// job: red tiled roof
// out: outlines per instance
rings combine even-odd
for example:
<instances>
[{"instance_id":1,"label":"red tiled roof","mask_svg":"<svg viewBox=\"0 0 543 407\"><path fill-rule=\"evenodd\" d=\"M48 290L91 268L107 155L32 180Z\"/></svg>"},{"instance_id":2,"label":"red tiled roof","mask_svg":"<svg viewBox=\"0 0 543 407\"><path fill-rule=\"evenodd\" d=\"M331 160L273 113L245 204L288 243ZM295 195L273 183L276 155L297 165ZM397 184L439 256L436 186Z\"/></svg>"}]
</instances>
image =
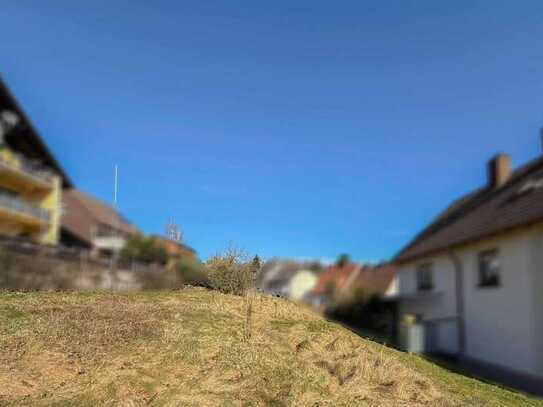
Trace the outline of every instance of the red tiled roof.
<instances>
[{"instance_id":1,"label":"red tiled roof","mask_svg":"<svg viewBox=\"0 0 543 407\"><path fill-rule=\"evenodd\" d=\"M324 272L322 272L316 285L313 290L315 293L322 294L326 292L330 284L333 284L335 289L342 289L347 281L350 275L361 266L353 263L350 263L343 266L344 267L332 266L328 267Z\"/></svg>"},{"instance_id":2,"label":"red tiled roof","mask_svg":"<svg viewBox=\"0 0 543 407\"><path fill-rule=\"evenodd\" d=\"M346 290L351 290L355 288L362 288L375 293L384 294L395 276L395 266L388 264L373 266L361 265L353 263L349 263L342 267L336 266L330 266L321 274L317 283L313 291L318 294L325 294L330 284L334 284L334 288L339 291ZM358 275L353 276L354 272Z\"/></svg>"},{"instance_id":3,"label":"red tiled roof","mask_svg":"<svg viewBox=\"0 0 543 407\"><path fill-rule=\"evenodd\" d=\"M183 243L174 241L157 235L152 235L153 239L158 242L164 246L169 255L174 256L178 256L187 255L191 256L196 253L194 249Z\"/></svg>"}]
</instances>

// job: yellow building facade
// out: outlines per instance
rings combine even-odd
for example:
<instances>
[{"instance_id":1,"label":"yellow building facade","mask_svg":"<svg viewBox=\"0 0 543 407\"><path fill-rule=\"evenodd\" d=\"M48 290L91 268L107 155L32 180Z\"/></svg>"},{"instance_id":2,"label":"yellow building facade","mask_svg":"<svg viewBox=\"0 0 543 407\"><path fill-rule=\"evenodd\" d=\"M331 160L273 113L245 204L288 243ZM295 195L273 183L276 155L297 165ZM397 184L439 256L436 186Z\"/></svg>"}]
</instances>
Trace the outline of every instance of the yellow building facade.
<instances>
[{"instance_id":1,"label":"yellow building facade","mask_svg":"<svg viewBox=\"0 0 543 407\"><path fill-rule=\"evenodd\" d=\"M27 238L37 243L49 244L54 245L58 243L59 236L62 185L60 176L51 171L39 168L21 154L11 150L8 145L0 146L0 235Z\"/></svg>"}]
</instances>

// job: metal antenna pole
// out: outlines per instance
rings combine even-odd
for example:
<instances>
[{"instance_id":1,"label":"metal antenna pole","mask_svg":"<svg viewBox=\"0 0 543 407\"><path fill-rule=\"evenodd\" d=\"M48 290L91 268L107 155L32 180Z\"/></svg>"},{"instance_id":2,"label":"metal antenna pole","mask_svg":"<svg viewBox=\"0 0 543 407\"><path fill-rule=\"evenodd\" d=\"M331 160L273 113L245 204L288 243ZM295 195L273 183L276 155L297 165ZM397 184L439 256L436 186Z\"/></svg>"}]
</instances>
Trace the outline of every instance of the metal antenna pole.
<instances>
[{"instance_id":1,"label":"metal antenna pole","mask_svg":"<svg viewBox=\"0 0 543 407\"><path fill-rule=\"evenodd\" d=\"M118 228L117 210L118 188L118 166L116 163L115 165L114 194L113 207L114 210L112 222L114 229L112 232L113 237L117 237L118 233L119 232L115 229ZM111 270L116 269L116 265L118 253L114 250L111 260Z\"/></svg>"},{"instance_id":2,"label":"metal antenna pole","mask_svg":"<svg viewBox=\"0 0 543 407\"><path fill-rule=\"evenodd\" d=\"M114 195L114 202L113 204L115 209L117 209L117 200L118 182L118 165L115 165L115 176Z\"/></svg>"}]
</instances>

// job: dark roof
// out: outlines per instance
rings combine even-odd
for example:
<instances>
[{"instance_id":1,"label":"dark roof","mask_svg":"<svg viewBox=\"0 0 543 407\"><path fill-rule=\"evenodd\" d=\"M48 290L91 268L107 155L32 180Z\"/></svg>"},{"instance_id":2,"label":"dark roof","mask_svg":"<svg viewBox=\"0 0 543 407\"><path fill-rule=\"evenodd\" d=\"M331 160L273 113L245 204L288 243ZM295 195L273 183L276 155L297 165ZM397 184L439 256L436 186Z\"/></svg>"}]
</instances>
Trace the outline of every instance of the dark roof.
<instances>
[{"instance_id":1,"label":"dark roof","mask_svg":"<svg viewBox=\"0 0 543 407\"><path fill-rule=\"evenodd\" d=\"M62 229L84 242L91 243L92 239L92 227L100 225L104 225L128 235L138 234L138 230L119 214L113 207L94 198L80 191L73 189L63 191L62 200L64 209L61 220Z\"/></svg>"},{"instance_id":2,"label":"dark roof","mask_svg":"<svg viewBox=\"0 0 543 407\"><path fill-rule=\"evenodd\" d=\"M487 186L471 192L455 201L437 217L404 248L396 255L394 262L404 262L435 253L462 244L488 237L507 230L536 223L543 222L543 157L539 157L514 171L509 181L497 190ZM530 189L528 185L535 186Z\"/></svg>"},{"instance_id":3,"label":"dark roof","mask_svg":"<svg viewBox=\"0 0 543 407\"><path fill-rule=\"evenodd\" d=\"M22 124L16 127L14 135L10 137L8 141L11 146L25 156L32 159L37 159L53 169L63 178L63 187L72 187L73 185L71 181L60 165L54 157L33 126L31 122L22 109L0 76L0 107L6 107L16 112L22 118Z\"/></svg>"}]
</instances>

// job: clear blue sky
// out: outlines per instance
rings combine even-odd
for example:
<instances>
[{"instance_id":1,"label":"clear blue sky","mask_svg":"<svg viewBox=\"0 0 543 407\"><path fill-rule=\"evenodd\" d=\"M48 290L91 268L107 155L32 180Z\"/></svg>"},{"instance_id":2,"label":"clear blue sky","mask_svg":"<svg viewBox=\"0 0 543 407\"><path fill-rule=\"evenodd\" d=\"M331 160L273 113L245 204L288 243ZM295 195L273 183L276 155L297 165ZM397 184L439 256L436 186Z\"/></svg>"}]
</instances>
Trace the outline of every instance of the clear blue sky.
<instances>
[{"instance_id":1,"label":"clear blue sky","mask_svg":"<svg viewBox=\"0 0 543 407\"><path fill-rule=\"evenodd\" d=\"M119 163L121 175L120 206L125 215L146 232L162 232L166 220L173 216L182 227L187 241L205 258L231 241L262 257L277 256L334 258L343 251L360 260L388 259L451 200L484 182L486 160L498 150L510 153L516 166L540 154L538 130L543 123L543 1L388 1L384 2L274 1L98 1L86 2L9 0L1 2L0 33L1 73L77 187L111 202L114 164Z\"/></svg>"}]
</instances>

